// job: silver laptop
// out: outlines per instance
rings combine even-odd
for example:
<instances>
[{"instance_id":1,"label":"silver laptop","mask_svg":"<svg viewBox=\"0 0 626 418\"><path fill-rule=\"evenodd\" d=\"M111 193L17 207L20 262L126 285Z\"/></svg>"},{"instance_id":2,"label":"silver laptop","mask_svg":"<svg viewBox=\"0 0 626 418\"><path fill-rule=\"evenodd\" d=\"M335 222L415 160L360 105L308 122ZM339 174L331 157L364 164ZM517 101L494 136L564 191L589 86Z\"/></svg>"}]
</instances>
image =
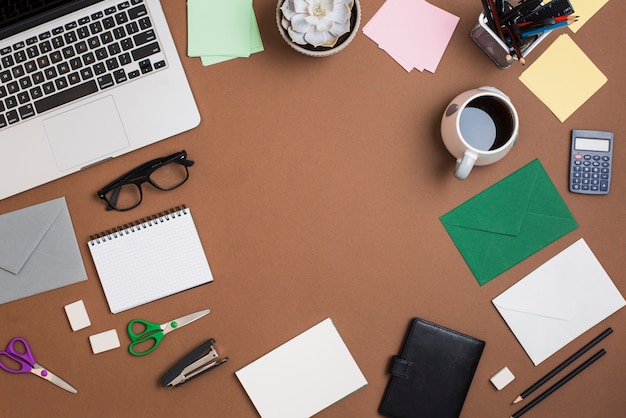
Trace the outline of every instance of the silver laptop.
<instances>
[{"instance_id":1,"label":"silver laptop","mask_svg":"<svg viewBox=\"0 0 626 418\"><path fill-rule=\"evenodd\" d=\"M0 4L0 176L0 200L5 198L195 127L200 123L200 117L158 0L2 0Z\"/></svg>"}]
</instances>

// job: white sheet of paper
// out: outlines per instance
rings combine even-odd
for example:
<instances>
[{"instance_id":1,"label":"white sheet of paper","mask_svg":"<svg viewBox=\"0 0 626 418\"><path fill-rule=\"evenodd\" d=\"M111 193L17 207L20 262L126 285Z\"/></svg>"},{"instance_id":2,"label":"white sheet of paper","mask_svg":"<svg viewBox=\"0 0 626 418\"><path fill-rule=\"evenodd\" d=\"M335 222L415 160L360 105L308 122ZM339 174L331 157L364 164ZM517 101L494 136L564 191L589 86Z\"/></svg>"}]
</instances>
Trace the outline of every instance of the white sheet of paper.
<instances>
[{"instance_id":1,"label":"white sheet of paper","mask_svg":"<svg viewBox=\"0 0 626 418\"><path fill-rule=\"evenodd\" d=\"M287 418L310 417L367 384L366 380L330 318L328 318L246 366L235 373L262 418L282 417Z\"/></svg>"},{"instance_id":2,"label":"white sheet of paper","mask_svg":"<svg viewBox=\"0 0 626 418\"><path fill-rule=\"evenodd\" d=\"M580 239L501 294L492 300L492 302L535 365L539 364L579 336L624 306L626 302L585 241Z\"/></svg>"}]
</instances>

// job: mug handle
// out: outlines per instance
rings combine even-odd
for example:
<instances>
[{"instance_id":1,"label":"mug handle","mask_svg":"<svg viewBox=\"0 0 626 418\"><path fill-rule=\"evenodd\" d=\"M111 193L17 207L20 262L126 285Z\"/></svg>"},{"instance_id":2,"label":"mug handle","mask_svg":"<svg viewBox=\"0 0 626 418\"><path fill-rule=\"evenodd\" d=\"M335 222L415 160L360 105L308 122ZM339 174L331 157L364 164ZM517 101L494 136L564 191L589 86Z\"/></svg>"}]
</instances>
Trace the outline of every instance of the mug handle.
<instances>
[{"instance_id":1,"label":"mug handle","mask_svg":"<svg viewBox=\"0 0 626 418\"><path fill-rule=\"evenodd\" d=\"M466 151L462 158L457 159L457 162L454 174L457 179L462 180L466 179L473 167L477 159L477 155L469 151Z\"/></svg>"}]
</instances>

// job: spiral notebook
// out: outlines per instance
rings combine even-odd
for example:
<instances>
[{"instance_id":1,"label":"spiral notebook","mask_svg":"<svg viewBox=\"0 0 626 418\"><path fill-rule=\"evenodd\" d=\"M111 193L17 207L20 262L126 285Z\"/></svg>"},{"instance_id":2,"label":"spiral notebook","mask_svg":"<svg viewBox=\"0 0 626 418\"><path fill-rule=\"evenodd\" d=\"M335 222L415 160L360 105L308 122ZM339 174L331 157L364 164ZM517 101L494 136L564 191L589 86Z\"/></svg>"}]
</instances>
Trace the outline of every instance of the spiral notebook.
<instances>
[{"instance_id":1,"label":"spiral notebook","mask_svg":"<svg viewBox=\"0 0 626 418\"><path fill-rule=\"evenodd\" d=\"M88 245L111 312L115 314L213 281L213 277L189 208L181 206L103 232L90 237Z\"/></svg>"}]
</instances>

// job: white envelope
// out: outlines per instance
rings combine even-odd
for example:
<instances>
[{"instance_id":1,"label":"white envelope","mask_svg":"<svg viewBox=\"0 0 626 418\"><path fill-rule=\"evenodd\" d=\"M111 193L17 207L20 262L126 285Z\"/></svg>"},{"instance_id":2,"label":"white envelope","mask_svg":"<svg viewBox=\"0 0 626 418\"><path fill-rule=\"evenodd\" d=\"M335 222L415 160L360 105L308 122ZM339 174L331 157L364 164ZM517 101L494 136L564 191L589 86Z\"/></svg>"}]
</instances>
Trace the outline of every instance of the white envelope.
<instances>
[{"instance_id":1,"label":"white envelope","mask_svg":"<svg viewBox=\"0 0 626 418\"><path fill-rule=\"evenodd\" d=\"M623 297L584 240L580 239L501 294L492 300L494 305L535 365L539 364L557 351L624 306L626 302Z\"/></svg>"}]
</instances>

